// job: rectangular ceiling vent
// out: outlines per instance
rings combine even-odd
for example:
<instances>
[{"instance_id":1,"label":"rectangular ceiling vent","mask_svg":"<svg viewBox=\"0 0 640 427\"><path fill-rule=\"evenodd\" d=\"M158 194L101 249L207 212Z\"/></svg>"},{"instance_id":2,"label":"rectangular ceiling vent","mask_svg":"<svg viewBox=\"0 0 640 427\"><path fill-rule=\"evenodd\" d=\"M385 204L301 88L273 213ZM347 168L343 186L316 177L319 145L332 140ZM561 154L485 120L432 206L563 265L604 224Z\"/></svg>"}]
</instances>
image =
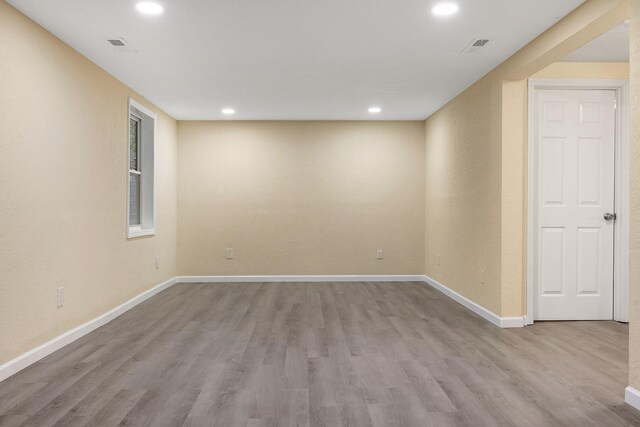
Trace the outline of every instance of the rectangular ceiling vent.
<instances>
[{"instance_id":1,"label":"rectangular ceiling vent","mask_svg":"<svg viewBox=\"0 0 640 427\"><path fill-rule=\"evenodd\" d=\"M490 39L474 39L463 49L461 53L475 53L479 51L485 47L490 43Z\"/></svg>"},{"instance_id":2,"label":"rectangular ceiling vent","mask_svg":"<svg viewBox=\"0 0 640 427\"><path fill-rule=\"evenodd\" d=\"M137 51L132 48L130 44L123 38L113 38L109 37L111 38L106 38L106 40L113 50L118 52L133 53Z\"/></svg>"},{"instance_id":3,"label":"rectangular ceiling vent","mask_svg":"<svg viewBox=\"0 0 640 427\"><path fill-rule=\"evenodd\" d=\"M112 46L117 47L122 47L126 46L126 45L123 40L119 39L108 39L108 41Z\"/></svg>"}]
</instances>

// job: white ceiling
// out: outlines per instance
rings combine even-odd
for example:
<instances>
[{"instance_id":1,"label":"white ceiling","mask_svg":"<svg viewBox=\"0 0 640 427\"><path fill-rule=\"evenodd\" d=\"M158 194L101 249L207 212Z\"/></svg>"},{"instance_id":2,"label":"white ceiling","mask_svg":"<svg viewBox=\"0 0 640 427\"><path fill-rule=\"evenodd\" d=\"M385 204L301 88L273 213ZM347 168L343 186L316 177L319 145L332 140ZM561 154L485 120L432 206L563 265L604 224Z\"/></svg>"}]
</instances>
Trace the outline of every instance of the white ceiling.
<instances>
[{"instance_id":1,"label":"white ceiling","mask_svg":"<svg viewBox=\"0 0 640 427\"><path fill-rule=\"evenodd\" d=\"M630 44L629 31L629 24L623 23L612 29L578 49L561 60L565 62L629 62L630 53L629 48Z\"/></svg>"},{"instance_id":2,"label":"white ceiling","mask_svg":"<svg viewBox=\"0 0 640 427\"><path fill-rule=\"evenodd\" d=\"M229 119L221 114L222 107L234 107L237 112L232 119L256 120L313 119L358 119L410 120L426 118L467 87L583 2L579 0L457 0L461 11L453 17L439 18L429 13L436 0L157 0L166 7L163 16L141 16L135 9L135 0L88 1L84 0L7 0L14 6L103 68L178 119ZM107 44L106 38L124 37L137 53L119 53ZM475 38L487 38L492 40L484 49L472 54L460 52ZM371 105L380 105L384 111L375 116L366 112Z\"/></svg>"}]
</instances>

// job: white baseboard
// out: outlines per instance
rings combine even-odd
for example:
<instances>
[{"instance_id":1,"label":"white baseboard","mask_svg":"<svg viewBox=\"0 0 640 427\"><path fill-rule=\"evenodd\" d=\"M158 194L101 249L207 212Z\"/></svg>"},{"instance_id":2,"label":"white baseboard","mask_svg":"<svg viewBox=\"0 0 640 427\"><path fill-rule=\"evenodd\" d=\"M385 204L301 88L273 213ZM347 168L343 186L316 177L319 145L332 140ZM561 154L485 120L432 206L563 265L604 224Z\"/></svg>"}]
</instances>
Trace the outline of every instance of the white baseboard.
<instances>
[{"instance_id":1,"label":"white baseboard","mask_svg":"<svg viewBox=\"0 0 640 427\"><path fill-rule=\"evenodd\" d=\"M253 276L180 276L176 277L176 283L217 283L222 282L231 283L282 282L397 282L414 281L423 282L425 279L423 275L283 275L279 276L273 275L266 275L262 276L257 275Z\"/></svg>"},{"instance_id":2,"label":"white baseboard","mask_svg":"<svg viewBox=\"0 0 640 427\"><path fill-rule=\"evenodd\" d=\"M176 283L224 283L279 282L391 282L405 282L410 281L427 283L480 316L501 328L517 328L526 326L524 317L501 317L452 290L426 275L284 275L280 276L270 275L256 276L176 276Z\"/></svg>"},{"instance_id":3,"label":"white baseboard","mask_svg":"<svg viewBox=\"0 0 640 427\"><path fill-rule=\"evenodd\" d=\"M240 283L263 282L379 282L425 282L495 325L501 328L517 328L526 326L524 317L501 317L452 290L426 275L284 275L280 276L270 275L256 276L176 276L176 283Z\"/></svg>"},{"instance_id":4,"label":"white baseboard","mask_svg":"<svg viewBox=\"0 0 640 427\"><path fill-rule=\"evenodd\" d=\"M533 315L532 314L528 314L524 316L524 325L526 326L533 325L534 323Z\"/></svg>"},{"instance_id":5,"label":"white baseboard","mask_svg":"<svg viewBox=\"0 0 640 427\"><path fill-rule=\"evenodd\" d=\"M438 290L452 299L500 328L517 328L524 327L524 317L501 317L489 310L472 301L458 293L445 286L436 280L424 275L423 280L429 285Z\"/></svg>"},{"instance_id":6,"label":"white baseboard","mask_svg":"<svg viewBox=\"0 0 640 427\"><path fill-rule=\"evenodd\" d=\"M526 326L524 317L522 316L518 316L520 317L500 317L500 327L503 328L521 328L525 326Z\"/></svg>"},{"instance_id":7,"label":"white baseboard","mask_svg":"<svg viewBox=\"0 0 640 427\"><path fill-rule=\"evenodd\" d=\"M625 402L636 409L640 410L640 391L630 386L625 389Z\"/></svg>"},{"instance_id":8,"label":"white baseboard","mask_svg":"<svg viewBox=\"0 0 640 427\"><path fill-rule=\"evenodd\" d=\"M177 282L174 277L138 295L130 300L111 310L73 329L68 331L37 347L1 365L0 366L0 381L4 380L61 348L75 341L85 335L104 325L139 304L160 292L170 287Z\"/></svg>"}]
</instances>

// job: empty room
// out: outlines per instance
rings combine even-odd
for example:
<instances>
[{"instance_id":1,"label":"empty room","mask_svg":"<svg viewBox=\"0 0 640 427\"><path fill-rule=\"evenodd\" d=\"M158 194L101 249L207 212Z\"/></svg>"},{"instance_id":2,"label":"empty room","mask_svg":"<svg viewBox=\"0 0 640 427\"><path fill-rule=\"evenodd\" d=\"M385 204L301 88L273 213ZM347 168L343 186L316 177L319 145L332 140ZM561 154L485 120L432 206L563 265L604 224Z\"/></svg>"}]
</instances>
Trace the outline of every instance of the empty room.
<instances>
[{"instance_id":1,"label":"empty room","mask_svg":"<svg viewBox=\"0 0 640 427\"><path fill-rule=\"evenodd\" d=\"M0 426L210 426L217 427L640 426L640 0L277 0L251 1L209 0L0 0Z\"/></svg>"}]
</instances>

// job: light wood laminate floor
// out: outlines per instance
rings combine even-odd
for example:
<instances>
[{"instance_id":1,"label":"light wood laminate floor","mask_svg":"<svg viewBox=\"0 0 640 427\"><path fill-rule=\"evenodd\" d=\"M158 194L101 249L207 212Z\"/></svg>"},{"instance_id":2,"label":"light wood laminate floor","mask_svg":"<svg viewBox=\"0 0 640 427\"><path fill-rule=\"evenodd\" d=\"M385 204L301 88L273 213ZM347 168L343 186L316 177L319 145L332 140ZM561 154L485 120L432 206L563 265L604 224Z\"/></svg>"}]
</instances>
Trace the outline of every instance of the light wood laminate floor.
<instances>
[{"instance_id":1,"label":"light wood laminate floor","mask_svg":"<svg viewBox=\"0 0 640 427\"><path fill-rule=\"evenodd\" d=\"M106 325L0 384L0 425L112 426L116 425L253 427L276 426L605 426L640 425L640 414L622 402L627 380L628 326L611 322L571 322L541 323L522 329L500 330L423 283L284 283L234 284L179 284L163 292Z\"/></svg>"}]
</instances>

